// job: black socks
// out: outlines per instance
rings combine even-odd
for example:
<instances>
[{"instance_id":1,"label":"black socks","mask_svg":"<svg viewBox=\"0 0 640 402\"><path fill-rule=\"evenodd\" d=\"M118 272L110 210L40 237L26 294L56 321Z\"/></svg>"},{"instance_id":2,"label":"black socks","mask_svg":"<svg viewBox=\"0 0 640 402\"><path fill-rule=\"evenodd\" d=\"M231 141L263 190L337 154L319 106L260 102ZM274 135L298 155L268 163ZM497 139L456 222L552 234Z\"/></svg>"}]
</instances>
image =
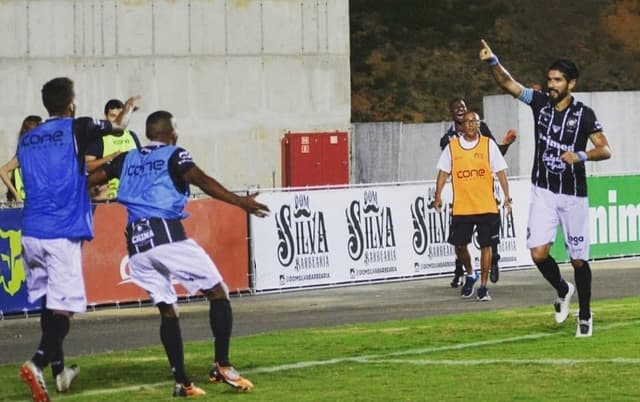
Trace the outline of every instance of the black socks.
<instances>
[{"instance_id":1,"label":"black socks","mask_svg":"<svg viewBox=\"0 0 640 402\"><path fill-rule=\"evenodd\" d=\"M579 317L582 320L588 320L591 314L590 310L591 288L592 274L590 266L587 261L583 261L583 266L579 268L574 268L574 275L578 296L580 312Z\"/></svg>"},{"instance_id":2,"label":"black socks","mask_svg":"<svg viewBox=\"0 0 640 402\"><path fill-rule=\"evenodd\" d=\"M536 262L536 266L546 280L555 288L557 292L559 297L563 297L567 294L568 290L568 286L561 276L558 264L556 262L550 255L548 258L541 262Z\"/></svg>"},{"instance_id":3,"label":"black socks","mask_svg":"<svg viewBox=\"0 0 640 402\"><path fill-rule=\"evenodd\" d=\"M176 317L169 317L161 316L160 335L161 340L168 358L175 381L189 386L190 382L187 377L184 365L184 360L183 343L179 323L179 319Z\"/></svg>"},{"instance_id":4,"label":"black socks","mask_svg":"<svg viewBox=\"0 0 640 402\"><path fill-rule=\"evenodd\" d=\"M52 363L52 372L54 377L62 371L64 367L63 340L69 332L70 324L69 317L65 315L55 314L52 311L44 308L41 317L41 322L42 334L40 344L32 359L36 366L43 368Z\"/></svg>"},{"instance_id":5,"label":"black socks","mask_svg":"<svg viewBox=\"0 0 640 402\"><path fill-rule=\"evenodd\" d=\"M214 343L215 353L214 360L223 366L230 366L229 357L230 341L232 330L232 324L233 320L231 306L229 300L225 299L215 299L210 301L210 310L209 312L211 329L214 337Z\"/></svg>"}]
</instances>

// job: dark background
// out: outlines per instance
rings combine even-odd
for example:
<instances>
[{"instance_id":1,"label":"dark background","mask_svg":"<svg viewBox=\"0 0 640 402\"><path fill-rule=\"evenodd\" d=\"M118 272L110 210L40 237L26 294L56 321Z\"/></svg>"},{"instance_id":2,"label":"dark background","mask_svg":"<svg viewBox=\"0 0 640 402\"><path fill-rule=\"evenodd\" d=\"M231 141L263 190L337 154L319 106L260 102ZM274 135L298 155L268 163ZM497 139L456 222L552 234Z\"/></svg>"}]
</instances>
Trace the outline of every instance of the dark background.
<instances>
[{"instance_id":1,"label":"dark background","mask_svg":"<svg viewBox=\"0 0 640 402\"><path fill-rule=\"evenodd\" d=\"M430 122L449 120L448 101L457 95L465 98L470 109L482 110L482 96L503 93L495 84L487 68L478 58L481 37L486 39L503 64L519 82L527 86L536 84L544 86L546 69L555 59L568 58L577 63L581 73L576 92L640 90L640 0L536 0L350 0L352 115L352 122L381 121Z\"/></svg>"}]
</instances>

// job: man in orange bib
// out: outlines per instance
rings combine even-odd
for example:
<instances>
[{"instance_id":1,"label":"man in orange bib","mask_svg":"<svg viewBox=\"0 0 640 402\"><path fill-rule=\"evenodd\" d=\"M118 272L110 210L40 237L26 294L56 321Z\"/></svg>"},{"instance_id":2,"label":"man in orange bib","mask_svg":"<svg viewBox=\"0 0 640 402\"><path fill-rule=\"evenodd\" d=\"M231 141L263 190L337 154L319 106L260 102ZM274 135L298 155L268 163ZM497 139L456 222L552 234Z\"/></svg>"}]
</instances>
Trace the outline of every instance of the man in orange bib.
<instances>
[{"instance_id":1,"label":"man in orange bib","mask_svg":"<svg viewBox=\"0 0 640 402\"><path fill-rule=\"evenodd\" d=\"M434 205L438 210L442 205L441 193L448 177L451 176L453 193L452 221L448 242L455 247L456 257L462 261L467 273L461 293L461 298L472 298L474 291L474 285L477 279L472 267L468 247L473 235L474 227L477 231L477 239L481 252L481 272L477 298L481 301L491 301L487 285L492 255L492 245L498 241L500 221L493 190L493 173L497 176L505 197L504 206L508 214L511 209L511 200L505 172L507 165L496 143L487 137L480 135L479 127L481 120L476 112L466 112L463 119L463 135L452 139L443 151L437 164L438 172Z\"/></svg>"}]
</instances>

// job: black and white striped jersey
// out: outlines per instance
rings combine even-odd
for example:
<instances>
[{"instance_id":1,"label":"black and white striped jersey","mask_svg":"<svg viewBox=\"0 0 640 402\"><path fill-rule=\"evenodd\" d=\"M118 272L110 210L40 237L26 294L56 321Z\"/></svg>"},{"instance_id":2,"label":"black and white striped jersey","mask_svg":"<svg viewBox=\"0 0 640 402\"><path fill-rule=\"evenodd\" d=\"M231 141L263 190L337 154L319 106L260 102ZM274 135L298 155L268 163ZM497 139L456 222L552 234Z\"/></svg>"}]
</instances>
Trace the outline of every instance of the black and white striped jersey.
<instances>
[{"instance_id":1,"label":"black and white striped jersey","mask_svg":"<svg viewBox=\"0 0 640 402\"><path fill-rule=\"evenodd\" d=\"M587 193L585 163L566 164L560 157L566 151L577 152L586 150L587 143L591 134L602 131L602 126L598 121L593 110L587 106L573 98L569 106L564 111L557 111L551 103L548 95L540 91L534 91L529 104L533 112L535 131L535 156L532 171L531 180L534 185L548 190L554 193L586 197Z\"/></svg>"}]
</instances>

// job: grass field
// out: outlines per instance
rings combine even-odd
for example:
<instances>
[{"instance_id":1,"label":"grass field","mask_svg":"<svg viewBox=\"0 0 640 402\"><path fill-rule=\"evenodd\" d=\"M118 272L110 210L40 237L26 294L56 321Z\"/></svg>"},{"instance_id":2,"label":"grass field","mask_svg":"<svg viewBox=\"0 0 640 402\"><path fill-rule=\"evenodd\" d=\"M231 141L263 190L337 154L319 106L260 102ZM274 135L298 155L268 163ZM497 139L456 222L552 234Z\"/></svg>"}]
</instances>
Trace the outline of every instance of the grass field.
<instances>
[{"instance_id":1,"label":"grass field","mask_svg":"<svg viewBox=\"0 0 640 402\"><path fill-rule=\"evenodd\" d=\"M209 393L198 400L258 401L597 401L640 401L640 297L594 303L594 334L592 338L576 339L573 319L562 325L556 325L549 307L530 308L324 328L284 331L252 336L236 337L232 340L232 359L240 372L255 383L255 389L246 393L238 392L225 385L208 383L207 378L212 352L212 344L203 342L188 344L185 348L186 364L194 382ZM69 394L57 395L48 368L45 373L53 401L152 401L171 400L173 382L161 345L155 347L103 354L67 358L67 362L80 364L81 372ZM31 395L18 376L19 364L0 365L0 400L29 401Z\"/></svg>"}]
</instances>

